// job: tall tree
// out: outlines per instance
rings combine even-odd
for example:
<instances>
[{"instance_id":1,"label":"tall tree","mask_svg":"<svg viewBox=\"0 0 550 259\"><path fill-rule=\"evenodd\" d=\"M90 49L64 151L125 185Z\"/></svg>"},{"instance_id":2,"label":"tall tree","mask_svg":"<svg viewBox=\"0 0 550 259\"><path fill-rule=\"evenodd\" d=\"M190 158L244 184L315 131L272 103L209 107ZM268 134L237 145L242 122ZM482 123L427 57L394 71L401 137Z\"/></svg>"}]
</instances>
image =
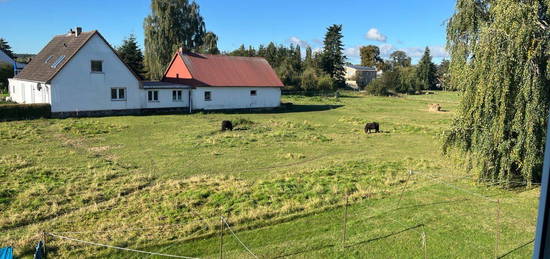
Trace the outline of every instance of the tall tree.
<instances>
[{"instance_id":1,"label":"tall tree","mask_svg":"<svg viewBox=\"0 0 550 259\"><path fill-rule=\"evenodd\" d=\"M407 67L411 65L411 58L403 51L401 51L397 50L399 51L394 51L394 52L390 54L390 58L392 67Z\"/></svg>"},{"instance_id":2,"label":"tall tree","mask_svg":"<svg viewBox=\"0 0 550 259\"><path fill-rule=\"evenodd\" d=\"M313 67L314 62L313 61L313 52L311 47L307 45L305 53L304 66L307 67Z\"/></svg>"},{"instance_id":3,"label":"tall tree","mask_svg":"<svg viewBox=\"0 0 550 259\"><path fill-rule=\"evenodd\" d=\"M150 79L161 79L166 67L175 51L180 47L185 50L192 51L198 50L203 43L203 37L205 33L205 25L202 17L199 12L199 5L194 2L191 3L187 0L152 0L151 5L151 14L145 18L144 23L145 45L145 64L147 68Z\"/></svg>"},{"instance_id":4,"label":"tall tree","mask_svg":"<svg viewBox=\"0 0 550 259\"><path fill-rule=\"evenodd\" d=\"M417 75L418 90L423 90L434 89L436 84L436 69L435 64L432 63L432 58L430 54L430 50L427 46L425 50L423 56L419 62L416 69Z\"/></svg>"},{"instance_id":5,"label":"tall tree","mask_svg":"<svg viewBox=\"0 0 550 259\"><path fill-rule=\"evenodd\" d=\"M143 63L143 55L139 47L136 39L134 35L130 34L123 42L121 46L116 49L119 56L126 64L128 64L131 69L138 74L142 74L144 66Z\"/></svg>"},{"instance_id":6,"label":"tall tree","mask_svg":"<svg viewBox=\"0 0 550 259\"><path fill-rule=\"evenodd\" d=\"M450 61L446 59L444 59L437 67L437 81L440 85L443 90L455 90L451 88L449 88L449 80L450 76L449 71Z\"/></svg>"},{"instance_id":7,"label":"tall tree","mask_svg":"<svg viewBox=\"0 0 550 259\"><path fill-rule=\"evenodd\" d=\"M447 32L448 46L451 56L451 84L462 91L459 110L443 147L445 152L454 146L462 154L471 169L483 180L512 186L515 182L535 182L540 180L548 111L550 100L550 80L549 76L550 42L549 26L550 22L550 2L542 0L501 0L497 1L481 0L458 0L455 13L449 22Z\"/></svg>"},{"instance_id":8,"label":"tall tree","mask_svg":"<svg viewBox=\"0 0 550 259\"><path fill-rule=\"evenodd\" d=\"M203 43L200 47L199 52L205 54L220 54L220 52L217 45L218 39L217 35L214 33L209 31L204 34L203 39Z\"/></svg>"},{"instance_id":9,"label":"tall tree","mask_svg":"<svg viewBox=\"0 0 550 259\"><path fill-rule=\"evenodd\" d=\"M5 53L10 57L15 60L16 57L15 56L11 49L11 47L8 43L4 38L0 38L0 50L1 50Z\"/></svg>"},{"instance_id":10,"label":"tall tree","mask_svg":"<svg viewBox=\"0 0 550 259\"><path fill-rule=\"evenodd\" d=\"M344 76L345 72L344 65L346 58L343 53L342 32L342 25L337 25L335 24L327 28L324 41L324 47L322 57L322 62L321 64L323 71L327 73L335 81L337 86L341 86L345 85L345 80Z\"/></svg>"},{"instance_id":11,"label":"tall tree","mask_svg":"<svg viewBox=\"0 0 550 259\"><path fill-rule=\"evenodd\" d=\"M364 66L373 67L377 67L380 71L381 69L380 65L383 63L383 59L380 56L380 48L374 45L369 45L367 46L362 46L360 49L361 65Z\"/></svg>"}]
</instances>

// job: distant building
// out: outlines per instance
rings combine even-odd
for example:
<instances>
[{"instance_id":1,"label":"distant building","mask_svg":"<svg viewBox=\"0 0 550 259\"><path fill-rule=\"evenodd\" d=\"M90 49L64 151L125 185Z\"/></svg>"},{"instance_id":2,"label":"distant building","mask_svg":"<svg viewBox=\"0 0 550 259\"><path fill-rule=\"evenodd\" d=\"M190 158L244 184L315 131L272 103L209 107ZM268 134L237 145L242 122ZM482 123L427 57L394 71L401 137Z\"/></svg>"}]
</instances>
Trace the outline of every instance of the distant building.
<instances>
[{"instance_id":1,"label":"distant building","mask_svg":"<svg viewBox=\"0 0 550 259\"><path fill-rule=\"evenodd\" d=\"M343 67L345 67L345 76L346 84L350 87L355 89L359 89L365 86L377 77L377 71L375 67L370 67L355 65L347 64Z\"/></svg>"},{"instance_id":2,"label":"distant building","mask_svg":"<svg viewBox=\"0 0 550 259\"><path fill-rule=\"evenodd\" d=\"M25 67L25 64L17 62L14 60L4 52L1 49L0 52L0 63L6 63L12 65L14 68L14 73L17 74Z\"/></svg>"}]
</instances>

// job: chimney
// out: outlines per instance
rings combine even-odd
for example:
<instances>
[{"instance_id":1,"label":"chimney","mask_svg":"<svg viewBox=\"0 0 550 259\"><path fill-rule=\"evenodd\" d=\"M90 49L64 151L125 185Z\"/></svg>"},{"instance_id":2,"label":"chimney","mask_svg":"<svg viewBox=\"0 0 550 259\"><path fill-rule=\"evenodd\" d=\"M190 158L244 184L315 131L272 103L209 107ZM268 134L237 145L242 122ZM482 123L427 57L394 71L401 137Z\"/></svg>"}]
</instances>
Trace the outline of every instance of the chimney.
<instances>
[{"instance_id":1,"label":"chimney","mask_svg":"<svg viewBox=\"0 0 550 259\"><path fill-rule=\"evenodd\" d=\"M75 30L75 37L78 37L82 32L82 28L80 27L76 27Z\"/></svg>"}]
</instances>

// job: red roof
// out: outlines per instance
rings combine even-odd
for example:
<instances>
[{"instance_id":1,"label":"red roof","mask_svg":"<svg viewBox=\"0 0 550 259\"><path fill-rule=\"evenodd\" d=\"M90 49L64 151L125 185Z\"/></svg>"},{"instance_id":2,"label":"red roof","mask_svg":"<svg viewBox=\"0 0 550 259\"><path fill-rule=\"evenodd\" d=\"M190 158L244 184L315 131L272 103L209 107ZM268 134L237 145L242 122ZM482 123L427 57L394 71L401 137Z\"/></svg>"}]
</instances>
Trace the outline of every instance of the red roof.
<instances>
[{"instance_id":1,"label":"red roof","mask_svg":"<svg viewBox=\"0 0 550 259\"><path fill-rule=\"evenodd\" d=\"M231 87L283 87L283 84L267 61L263 58L257 57L240 57L232 56L186 53L178 52L174 56L164 76L163 81L184 84L192 86L208 86Z\"/></svg>"}]
</instances>

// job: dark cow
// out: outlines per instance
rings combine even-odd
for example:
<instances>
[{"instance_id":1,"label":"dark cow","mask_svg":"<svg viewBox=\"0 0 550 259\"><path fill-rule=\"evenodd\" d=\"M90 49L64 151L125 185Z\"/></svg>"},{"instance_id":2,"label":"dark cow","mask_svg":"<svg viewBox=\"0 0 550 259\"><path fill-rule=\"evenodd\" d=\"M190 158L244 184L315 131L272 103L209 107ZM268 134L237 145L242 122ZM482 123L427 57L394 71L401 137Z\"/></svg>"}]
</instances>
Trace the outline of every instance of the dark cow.
<instances>
[{"instance_id":1,"label":"dark cow","mask_svg":"<svg viewBox=\"0 0 550 259\"><path fill-rule=\"evenodd\" d=\"M233 126L231 121L227 120L224 120L223 122L222 120L221 131L231 130L231 131L233 130Z\"/></svg>"},{"instance_id":2,"label":"dark cow","mask_svg":"<svg viewBox=\"0 0 550 259\"><path fill-rule=\"evenodd\" d=\"M375 133L380 133L379 127L379 123L375 122L371 122L373 123L368 123L366 124L364 129L365 133L370 134L372 129L373 131L374 129Z\"/></svg>"}]
</instances>

